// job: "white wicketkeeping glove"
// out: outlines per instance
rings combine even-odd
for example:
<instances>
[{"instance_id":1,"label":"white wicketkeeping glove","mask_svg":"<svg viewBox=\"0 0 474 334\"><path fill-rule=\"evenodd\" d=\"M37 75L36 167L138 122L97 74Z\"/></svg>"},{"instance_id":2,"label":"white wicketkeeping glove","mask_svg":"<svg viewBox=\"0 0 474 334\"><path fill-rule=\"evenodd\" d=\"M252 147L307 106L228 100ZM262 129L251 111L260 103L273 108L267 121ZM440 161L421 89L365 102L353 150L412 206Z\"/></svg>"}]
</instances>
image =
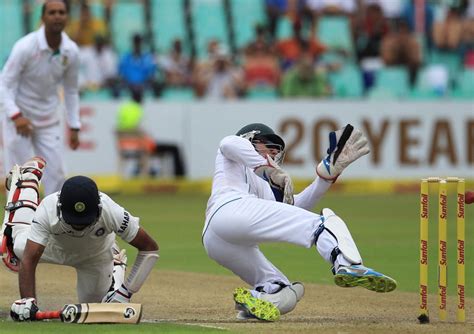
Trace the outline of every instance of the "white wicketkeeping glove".
<instances>
[{"instance_id":1,"label":"white wicketkeeping glove","mask_svg":"<svg viewBox=\"0 0 474 334\"><path fill-rule=\"evenodd\" d=\"M275 188L283 193L283 203L286 203L292 205L294 204L293 190L293 186L291 178L288 173L281 168L271 157L267 155L268 165L264 165L256 167L254 171L257 175L269 183L271 187Z\"/></svg>"},{"instance_id":2,"label":"white wicketkeeping glove","mask_svg":"<svg viewBox=\"0 0 474 334\"><path fill-rule=\"evenodd\" d=\"M105 297L103 298L102 302L107 303L129 303L131 299L132 295L132 293L128 291L128 290L123 283L117 290L113 291L109 291Z\"/></svg>"},{"instance_id":3,"label":"white wicketkeeping glove","mask_svg":"<svg viewBox=\"0 0 474 334\"><path fill-rule=\"evenodd\" d=\"M25 321L36 320L36 314L39 310L36 304L36 298L24 298L15 301L11 306L10 315L13 320L18 321Z\"/></svg>"},{"instance_id":4,"label":"white wicketkeeping glove","mask_svg":"<svg viewBox=\"0 0 474 334\"><path fill-rule=\"evenodd\" d=\"M330 146L327 151L328 156L319 163L316 169L318 176L326 180L335 181L337 178L348 165L362 156L368 154L370 151L367 138L363 134L361 130L355 129L352 125L348 124L345 127L329 134L329 138Z\"/></svg>"}]
</instances>

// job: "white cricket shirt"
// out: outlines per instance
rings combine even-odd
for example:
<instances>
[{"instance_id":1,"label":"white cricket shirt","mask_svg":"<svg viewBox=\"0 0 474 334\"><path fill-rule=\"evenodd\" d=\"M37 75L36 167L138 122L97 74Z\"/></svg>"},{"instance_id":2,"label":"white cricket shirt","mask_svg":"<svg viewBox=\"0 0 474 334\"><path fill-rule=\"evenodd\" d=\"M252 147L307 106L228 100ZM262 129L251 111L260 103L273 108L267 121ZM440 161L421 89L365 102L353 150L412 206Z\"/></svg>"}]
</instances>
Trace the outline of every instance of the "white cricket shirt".
<instances>
[{"instance_id":1,"label":"white cricket shirt","mask_svg":"<svg viewBox=\"0 0 474 334\"><path fill-rule=\"evenodd\" d=\"M58 111L60 103L59 92L59 86L62 85L64 89L64 98L66 110L66 122L70 128L80 128L79 111L78 77L79 65L79 50L76 44L63 31L58 54L53 52L47 44L44 26L39 29L25 36L16 42L2 72L0 79L0 84L2 103L7 117L11 117L20 112L26 117L30 119L33 125L39 127L52 125L61 121Z\"/></svg>"},{"instance_id":2,"label":"white cricket shirt","mask_svg":"<svg viewBox=\"0 0 474 334\"><path fill-rule=\"evenodd\" d=\"M235 135L231 135L222 139L217 153L211 195L207 204L205 229L210 218L219 207L228 202L244 196L251 196L263 199L275 201L275 197L268 182L258 176L253 172L256 167L268 164L267 160L258 153L248 139L243 138ZM295 206L311 210L329 188L333 184L318 177L300 193L294 196Z\"/></svg>"},{"instance_id":3,"label":"white cricket shirt","mask_svg":"<svg viewBox=\"0 0 474 334\"><path fill-rule=\"evenodd\" d=\"M101 262L108 258L112 259L111 247L115 239L115 235L119 235L123 240L129 243L135 238L139 229L139 218L133 216L104 193L100 193L102 206L102 212L98 222L95 225L86 235L79 237L63 229L57 216L57 209L58 193L53 193L44 198L37 209L29 232L28 239L45 246L50 247L50 252L56 259L58 264L73 265L86 262L92 264L95 262Z\"/></svg>"},{"instance_id":4,"label":"white cricket shirt","mask_svg":"<svg viewBox=\"0 0 474 334\"><path fill-rule=\"evenodd\" d=\"M268 183L253 172L256 167L268 164L267 160L258 153L248 139L243 138L235 135L231 135L222 139L217 154L211 195L208 201L206 213L207 218L221 205L230 200L244 196L252 196L264 199L275 200L273 193Z\"/></svg>"}]
</instances>

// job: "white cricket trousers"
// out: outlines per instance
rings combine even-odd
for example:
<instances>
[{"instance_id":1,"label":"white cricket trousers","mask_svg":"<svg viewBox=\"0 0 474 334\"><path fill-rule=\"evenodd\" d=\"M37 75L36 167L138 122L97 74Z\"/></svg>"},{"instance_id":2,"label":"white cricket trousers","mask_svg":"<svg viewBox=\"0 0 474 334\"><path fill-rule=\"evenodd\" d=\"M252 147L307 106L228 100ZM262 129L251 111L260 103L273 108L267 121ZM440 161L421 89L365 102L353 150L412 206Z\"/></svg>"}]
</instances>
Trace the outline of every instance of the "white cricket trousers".
<instances>
[{"instance_id":1,"label":"white cricket trousers","mask_svg":"<svg viewBox=\"0 0 474 334\"><path fill-rule=\"evenodd\" d=\"M82 262L71 264L64 264L67 260L68 256L59 249L54 247L54 245L48 244L43 253L40 260L41 263L47 263L72 266L76 269L77 277L77 294L79 303L100 303L108 291L112 283L113 269L113 264L112 255L98 257L92 260L87 258ZM26 225L15 225L13 228L14 251L16 256L22 259L28 237L30 226ZM57 279L53 277L52 280Z\"/></svg>"},{"instance_id":2,"label":"white cricket trousers","mask_svg":"<svg viewBox=\"0 0 474 334\"><path fill-rule=\"evenodd\" d=\"M250 197L246 197L225 203L211 215L203 235L203 243L209 257L221 265L229 269L250 285L254 287L264 286L270 282L278 281L287 284L291 284L287 277L270 262L259 249L259 244L265 242L286 242L309 248L313 246L315 232L322 221L319 215L301 208L282 203ZM336 241L332 241L323 248L331 249L337 245ZM323 256L328 262L329 256Z\"/></svg>"},{"instance_id":3,"label":"white cricket trousers","mask_svg":"<svg viewBox=\"0 0 474 334\"><path fill-rule=\"evenodd\" d=\"M20 136L16 131L14 124L11 120L4 118L2 122L3 148L3 153L4 157L3 161L4 172L8 173L15 164L21 165L30 159L34 156L40 156L46 160L47 166L44 171L42 181L44 188L44 196L60 190L65 179L65 169L63 159L64 149L62 127L59 123L51 126L39 128L35 127L31 136L27 137Z\"/></svg>"}]
</instances>

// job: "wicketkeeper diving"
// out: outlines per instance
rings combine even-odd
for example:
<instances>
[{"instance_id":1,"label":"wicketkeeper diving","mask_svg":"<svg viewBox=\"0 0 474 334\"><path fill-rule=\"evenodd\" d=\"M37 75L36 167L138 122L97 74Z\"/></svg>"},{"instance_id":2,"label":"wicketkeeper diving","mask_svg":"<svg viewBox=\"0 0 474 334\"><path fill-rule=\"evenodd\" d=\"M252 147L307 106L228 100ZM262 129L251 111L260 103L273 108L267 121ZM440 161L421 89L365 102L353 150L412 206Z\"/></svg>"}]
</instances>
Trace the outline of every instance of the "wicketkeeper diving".
<instances>
[{"instance_id":1,"label":"wicketkeeper diving","mask_svg":"<svg viewBox=\"0 0 474 334\"><path fill-rule=\"evenodd\" d=\"M315 247L324 260L330 264L336 285L343 287L363 287L374 292L391 292L397 287L396 280L363 265L362 258L345 222L332 209L324 208L320 214L310 212L347 166L370 151L367 139L360 130L348 125L329 134L329 146L326 157L317 165L315 180L299 194L293 194L293 186L290 175L281 167L285 150L285 141L269 127L260 123L253 123L242 128L234 135L227 136L221 140L217 153L211 196L208 201L205 224L202 236L203 244L209 257L241 278L250 288L242 287L235 290L233 295L239 320L258 319L268 321L278 320L280 316L293 310L304 295L303 283L291 281L265 257L258 245L267 242L285 242L308 248Z\"/></svg>"}]
</instances>

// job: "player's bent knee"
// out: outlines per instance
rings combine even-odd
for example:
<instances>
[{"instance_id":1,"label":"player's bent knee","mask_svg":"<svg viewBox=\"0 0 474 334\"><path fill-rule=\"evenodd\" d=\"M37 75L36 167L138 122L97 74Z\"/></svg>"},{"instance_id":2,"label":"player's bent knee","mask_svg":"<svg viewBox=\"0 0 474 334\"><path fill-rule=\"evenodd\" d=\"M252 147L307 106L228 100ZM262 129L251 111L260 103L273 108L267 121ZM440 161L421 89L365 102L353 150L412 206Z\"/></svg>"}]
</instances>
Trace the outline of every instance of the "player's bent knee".
<instances>
[{"instance_id":1,"label":"player's bent knee","mask_svg":"<svg viewBox=\"0 0 474 334\"><path fill-rule=\"evenodd\" d=\"M351 263L361 263L361 256L353 239L351 234L344 221L331 210L329 209L323 209L322 214L324 218L324 228L329 231L336 238L339 251L343 254L344 258Z\"/></svg>"}]
</instances>

